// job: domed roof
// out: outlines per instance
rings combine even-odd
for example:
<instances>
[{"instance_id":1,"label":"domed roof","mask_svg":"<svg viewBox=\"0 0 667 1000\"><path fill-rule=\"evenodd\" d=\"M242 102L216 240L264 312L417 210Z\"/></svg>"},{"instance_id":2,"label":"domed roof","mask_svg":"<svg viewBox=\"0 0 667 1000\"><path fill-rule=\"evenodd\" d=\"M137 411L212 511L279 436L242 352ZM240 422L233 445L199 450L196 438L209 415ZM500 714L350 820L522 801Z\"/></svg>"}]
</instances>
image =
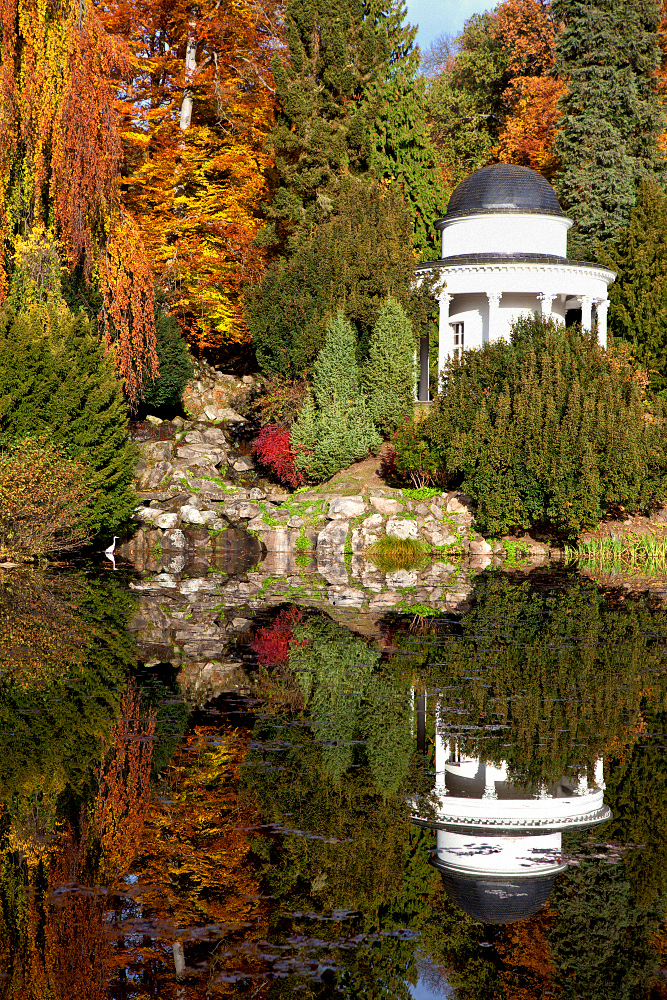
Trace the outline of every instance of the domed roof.
<instances>
[{"instance_id":1,"label":"domed roof","mask_svg":"<svg viewBox=\"0 0 667 1000\"><path fill-rule=\"evenodd\" d=\"M555 191L546 179L532 169L512 164L496 164L475 171L458 184L450 197L445 220L470 214L494 212L503 213L531 213L563 216Z\"/></svg>"},{"instance_id":2,"label":"domed roof","mask_svg":"<svg viewBox=\"0 0 667 1000\"><path fill-rule=\"evenodd\" d=\"M546 904L553 887L554 876L528 879L485 879L441 870L444 888L452 901L473 918L487 924L507 924L528 918Z\"/></svg>"}]
</instances>

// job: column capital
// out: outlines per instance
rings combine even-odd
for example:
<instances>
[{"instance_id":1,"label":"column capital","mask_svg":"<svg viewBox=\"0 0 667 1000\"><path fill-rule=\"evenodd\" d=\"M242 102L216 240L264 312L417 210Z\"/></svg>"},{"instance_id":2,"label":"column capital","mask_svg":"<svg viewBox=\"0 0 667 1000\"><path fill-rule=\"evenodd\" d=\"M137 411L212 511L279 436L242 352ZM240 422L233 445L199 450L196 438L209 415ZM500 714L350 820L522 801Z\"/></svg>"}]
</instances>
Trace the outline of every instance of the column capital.
<instances>
[{"instance_id":1,"label":"column capital","mask_svg":"<svg viewBox=\"0 0 667 1000\"><path fill-rule=\"evenodd\" d=\"M557 298L557 294L553 293L539 293L537 297L539 302L550 304Z\"/></svg>"},{"instance_id":2,"label":"column capital","mask_svg":"<svg viewBox=\"0 0 667 1000\"><path fill-rule=\"evenodd\" d=\"M490 305L498 305L502 297L503 292L486 292L487 299Z\"/></svg>"},{"instance_id":3,"label":"column capital","mask_svg":"<svg viewBox=\"0 0 667 1000\"><path fill-rule=\"evenodd\" d=\"M453 298L453 295L450 293L445 291L438 294L437 299L440 304L450 305Z\"/></svg>"}]
</instances>

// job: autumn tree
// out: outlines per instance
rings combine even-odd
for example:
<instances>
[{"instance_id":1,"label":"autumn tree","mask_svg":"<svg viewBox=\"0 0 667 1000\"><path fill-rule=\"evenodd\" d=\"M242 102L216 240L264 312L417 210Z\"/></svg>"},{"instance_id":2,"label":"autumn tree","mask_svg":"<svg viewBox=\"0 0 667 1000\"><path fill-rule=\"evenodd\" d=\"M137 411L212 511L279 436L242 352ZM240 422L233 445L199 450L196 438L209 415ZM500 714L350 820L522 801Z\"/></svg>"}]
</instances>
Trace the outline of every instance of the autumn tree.
<instances>
[{"instance_id":1,"label":"autumn tree","mask_svg":"<svg viewBox=\"0 0 667 1000\"><path fill-rule=\"evenodd\" d=\"M261 273L265 255L253 242L260 226L261 200L268 198L266 136L273 123L274 88L269 61L281 42L280 6L272 0L249 0L199 3L150 0L138 6L122 0L112 0L106 15L107 27L124 38L132 53L132 68L122 87L117 107L122 120L122 142L128 168L123 185L123 204L132 211L159 284L184 334L200 349L247 342L247 329L243 320L243 282Z\"/></svg>"},{"instance_id":2,"label":"autumn tree","mask_svg":"<svg viewBox=\"0 0 667 1000\"><path fill-rule=\"evenodd\" d=\"M493 154L502 162L515 163L535 169L550 177L558 164L552 149L561 116L559 102L564 92L563 81L553 74L557 28L551 9L551 0L507 0L498 6L495 28L496 37L507 54L507 70L510 80L503 94L507 112L498 136L498 144Z\"/></svg>"},{"instance_id":3,"label":"autumn tree","mask_svg":"<svg viewBox=\"0 0 667 1000\"><path fill-rule=\"evenodd\" d=\"M561 114L558 103L563 91L563 82L553 74L556 31L550 0L504 0L493 11L470 17L462 33L449 47L449 57L442 62L429 87L429 102L433 135L440 152L446 176L451 186L471 171L494 161L518 163L551 175L556 165L552 148Z\"/></svg>"},{"instance_id":4,"label":"autumn tree","mask_svg":"<svg viewBox=\"0 0 667 1000\"><path fill-rule=\"evenodd\" d=\"M101 321L108 344L114 344L118 370L131 401L137 397L144 371L156 372L153 280L150 266L133 219L120 204L118 183L123 158L110 76L126 71L129 55L125 45L106 31L95 5L71 1L60 6L39 6L28 0L7 0L0 8L0 290L0 302L11 292L13 282L23 285L26 279L42 292L44 272L60 268L81 274L85 283L99 282L102 299Z\"/></svg>"}]
</instances>

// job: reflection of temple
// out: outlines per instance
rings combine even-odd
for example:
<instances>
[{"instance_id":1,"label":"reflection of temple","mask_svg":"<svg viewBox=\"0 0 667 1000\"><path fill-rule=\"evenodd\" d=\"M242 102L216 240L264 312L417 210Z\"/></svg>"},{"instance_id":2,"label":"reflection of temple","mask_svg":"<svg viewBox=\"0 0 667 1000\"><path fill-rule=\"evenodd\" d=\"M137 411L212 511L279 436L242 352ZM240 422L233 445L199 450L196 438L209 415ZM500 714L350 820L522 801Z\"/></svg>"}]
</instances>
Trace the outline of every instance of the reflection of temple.
<instances>
[{"instance_id":1,"label":"reflection of temple","mask_svg":"<svg viewBox=\"0 0 667 1000\"><path fill-rule=\"evenodd\" d=\"M611 818L611 812L603 801L604 785L601 760L597 761L592 785L583 774L576 783L565 778L534 793L509 780L506 765L496 766L462 756L436 732L436 781L433 793L434 814L414 816L415 821L436 830L437 848L432 863L440 870L447 893L467 913L485 923L506 923L523 919L535 913L548 900L556 874L567 867L561 856L561 832L591 828Z\"/></svg>"}]
</instances>

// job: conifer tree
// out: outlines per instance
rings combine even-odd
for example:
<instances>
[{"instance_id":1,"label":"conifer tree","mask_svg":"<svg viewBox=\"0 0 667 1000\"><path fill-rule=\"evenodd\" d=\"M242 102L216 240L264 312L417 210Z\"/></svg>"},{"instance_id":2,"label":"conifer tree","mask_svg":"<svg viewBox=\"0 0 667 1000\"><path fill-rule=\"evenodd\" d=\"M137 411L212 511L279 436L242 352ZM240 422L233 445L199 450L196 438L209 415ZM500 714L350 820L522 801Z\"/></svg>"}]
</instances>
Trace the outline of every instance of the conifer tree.
<instances>
[{"instance_id":1,"label":"conifer tree","mask_svg":"<svg viewBox=\"0 0 667 1000\"><path fill-rule=\"evenodd\" d=\"M376 453L381 445L381 439L373 423L360 389L360 379L356 356L357 343L354 329L341 309L335 318L329 321L325 343L318 355L314 369L313 390L317 408L315 412L311 396L307 398L301 413L291 428L290 443L296 455L295 463L311 480L320 481L329 478L342 468L362 459L371 451Z\"/></svg>"},{"instance_id":2,"label":"conifer tree","mask_svg":"<svg viewBox=\"0 0 667 1000\"><path fill-rule=\"evenodd\" d=\"M338 314L328 325L325 343L318 355L313 372L313 391L316 403L320 411L336 401L344 406L360 393L360 381L356 355L356 336L352 326L340 309Z\"/></svg>"},{"instance_id":3,"label":"conifer tree","mask_svg":"<svg viewBox=\"0 0 667 1000\"><path fill-rule=\"evenodd\" d=\"M389 434L407 417L414 404L414 390L416 382L415 356L416 342L410 321L398 302L389 296L379 315L371 336L368 355L363 372L363 383L367 398L369 412L375 425L382 434Z\"/></svg>"},{"instance_id":4,"label":"conifer tree","mask_svg":"<svg viewBox=\"0 0 667 1000\"><path fill-rule=\"evenodd\" d=\"M279 107L278 122L268 141L275 155L279 184L269 212L277 238L293 251L301 232L334 208L340 177L345 174L361 175L369 170L370 133L377 111L377 88L387 80L390 66L398 67L411 53L416 30L404 25L405 7L403 0L289 0L286 12L288 60L275 56L272 65Z\"/></svg>"},{"instance_id":5,"label":"conifer tree","mask_svg":"<svg viewBox=\"0 0 667 1000\"><path fill-rule=\"evenodd\" d=\"M609 330L616 337L632 344L635 357L649 369L652 387L661 390L667 388L667 197L656 183L647 182L641 185L628 227L623 228L602 260L617 272L617 279L610 288Z\"/></svg>"},{"instance_id":6,"label":"conifer tree","mask_svg":"<svg viewBox=\"0 0 667 1000\"><path fill-rule=\"evenodd\" d=\"M447 196L437 152L430 138L427 122L426 89L423 77L417 77L418 60L415 53L394 71L384 85L379 87L374 120L370 135L370 164L374 175L380 179L391 178L391 183L400 190L412 221L414 246L425 260L439 258L437 234L433 222L446 211Z\"/></svg>"},{"instance_id":7,"label":"conifer tree","mask_svg":"<svg viewBox=\"0 0 667 1000\"><path fill-rule=\"evenodd\" d=\"M571 254L590 257L629 220L637 186L643 181L662 177L664 158L656 140L664 128L664 115L659 98L656 73L660 63L657 3L652 0L597 0L593 3L576 0L554 0L552 12L564 25L557 42L556 71L565 83L566 93L562 101L563 116L553 152L563 165L556 184L564 206L578 223L571 237Z\"/></svg>"},{"instance_id":8,"label":"conifer tree","mask_svg":"<svg viewBox=\"0 0 667 1000\"><path fill-rule=\"evenodd\" d=\"M6 440L46 433L56 445L62 445L68 457L84 460L88 468L88 485L97 495L91 509L90 527L93 532L112 531L129 516L136 503L133 487L134 450L127 438L127 409L120 384L114 374L113 361L93 334L85 315L75 316L62 306L51 305L32 308L15 316L8 308L0 315L0 435Z\"/></svg>"},{"instance_id":9,"label":"conifer tree","mask_svg":"<svg viewBox=\"0 0 667 1000\"><path fill-rule=\"evenodd\" d=\"M337 206L331 214L322 216L291 257L281 261L268 271L248 296L247 322L254 341L259 365L266 372L274 374L299 375L310 369L324 341L327 322L342 303L346 314L357 328L363 350L387 294L393 295L410 314L419 307L419 296L413 286L415 259L412 248L412 225L406 206L393 185L386 190L372 180L347 177L341 184Z\"/></svg>"}]
</instances>

